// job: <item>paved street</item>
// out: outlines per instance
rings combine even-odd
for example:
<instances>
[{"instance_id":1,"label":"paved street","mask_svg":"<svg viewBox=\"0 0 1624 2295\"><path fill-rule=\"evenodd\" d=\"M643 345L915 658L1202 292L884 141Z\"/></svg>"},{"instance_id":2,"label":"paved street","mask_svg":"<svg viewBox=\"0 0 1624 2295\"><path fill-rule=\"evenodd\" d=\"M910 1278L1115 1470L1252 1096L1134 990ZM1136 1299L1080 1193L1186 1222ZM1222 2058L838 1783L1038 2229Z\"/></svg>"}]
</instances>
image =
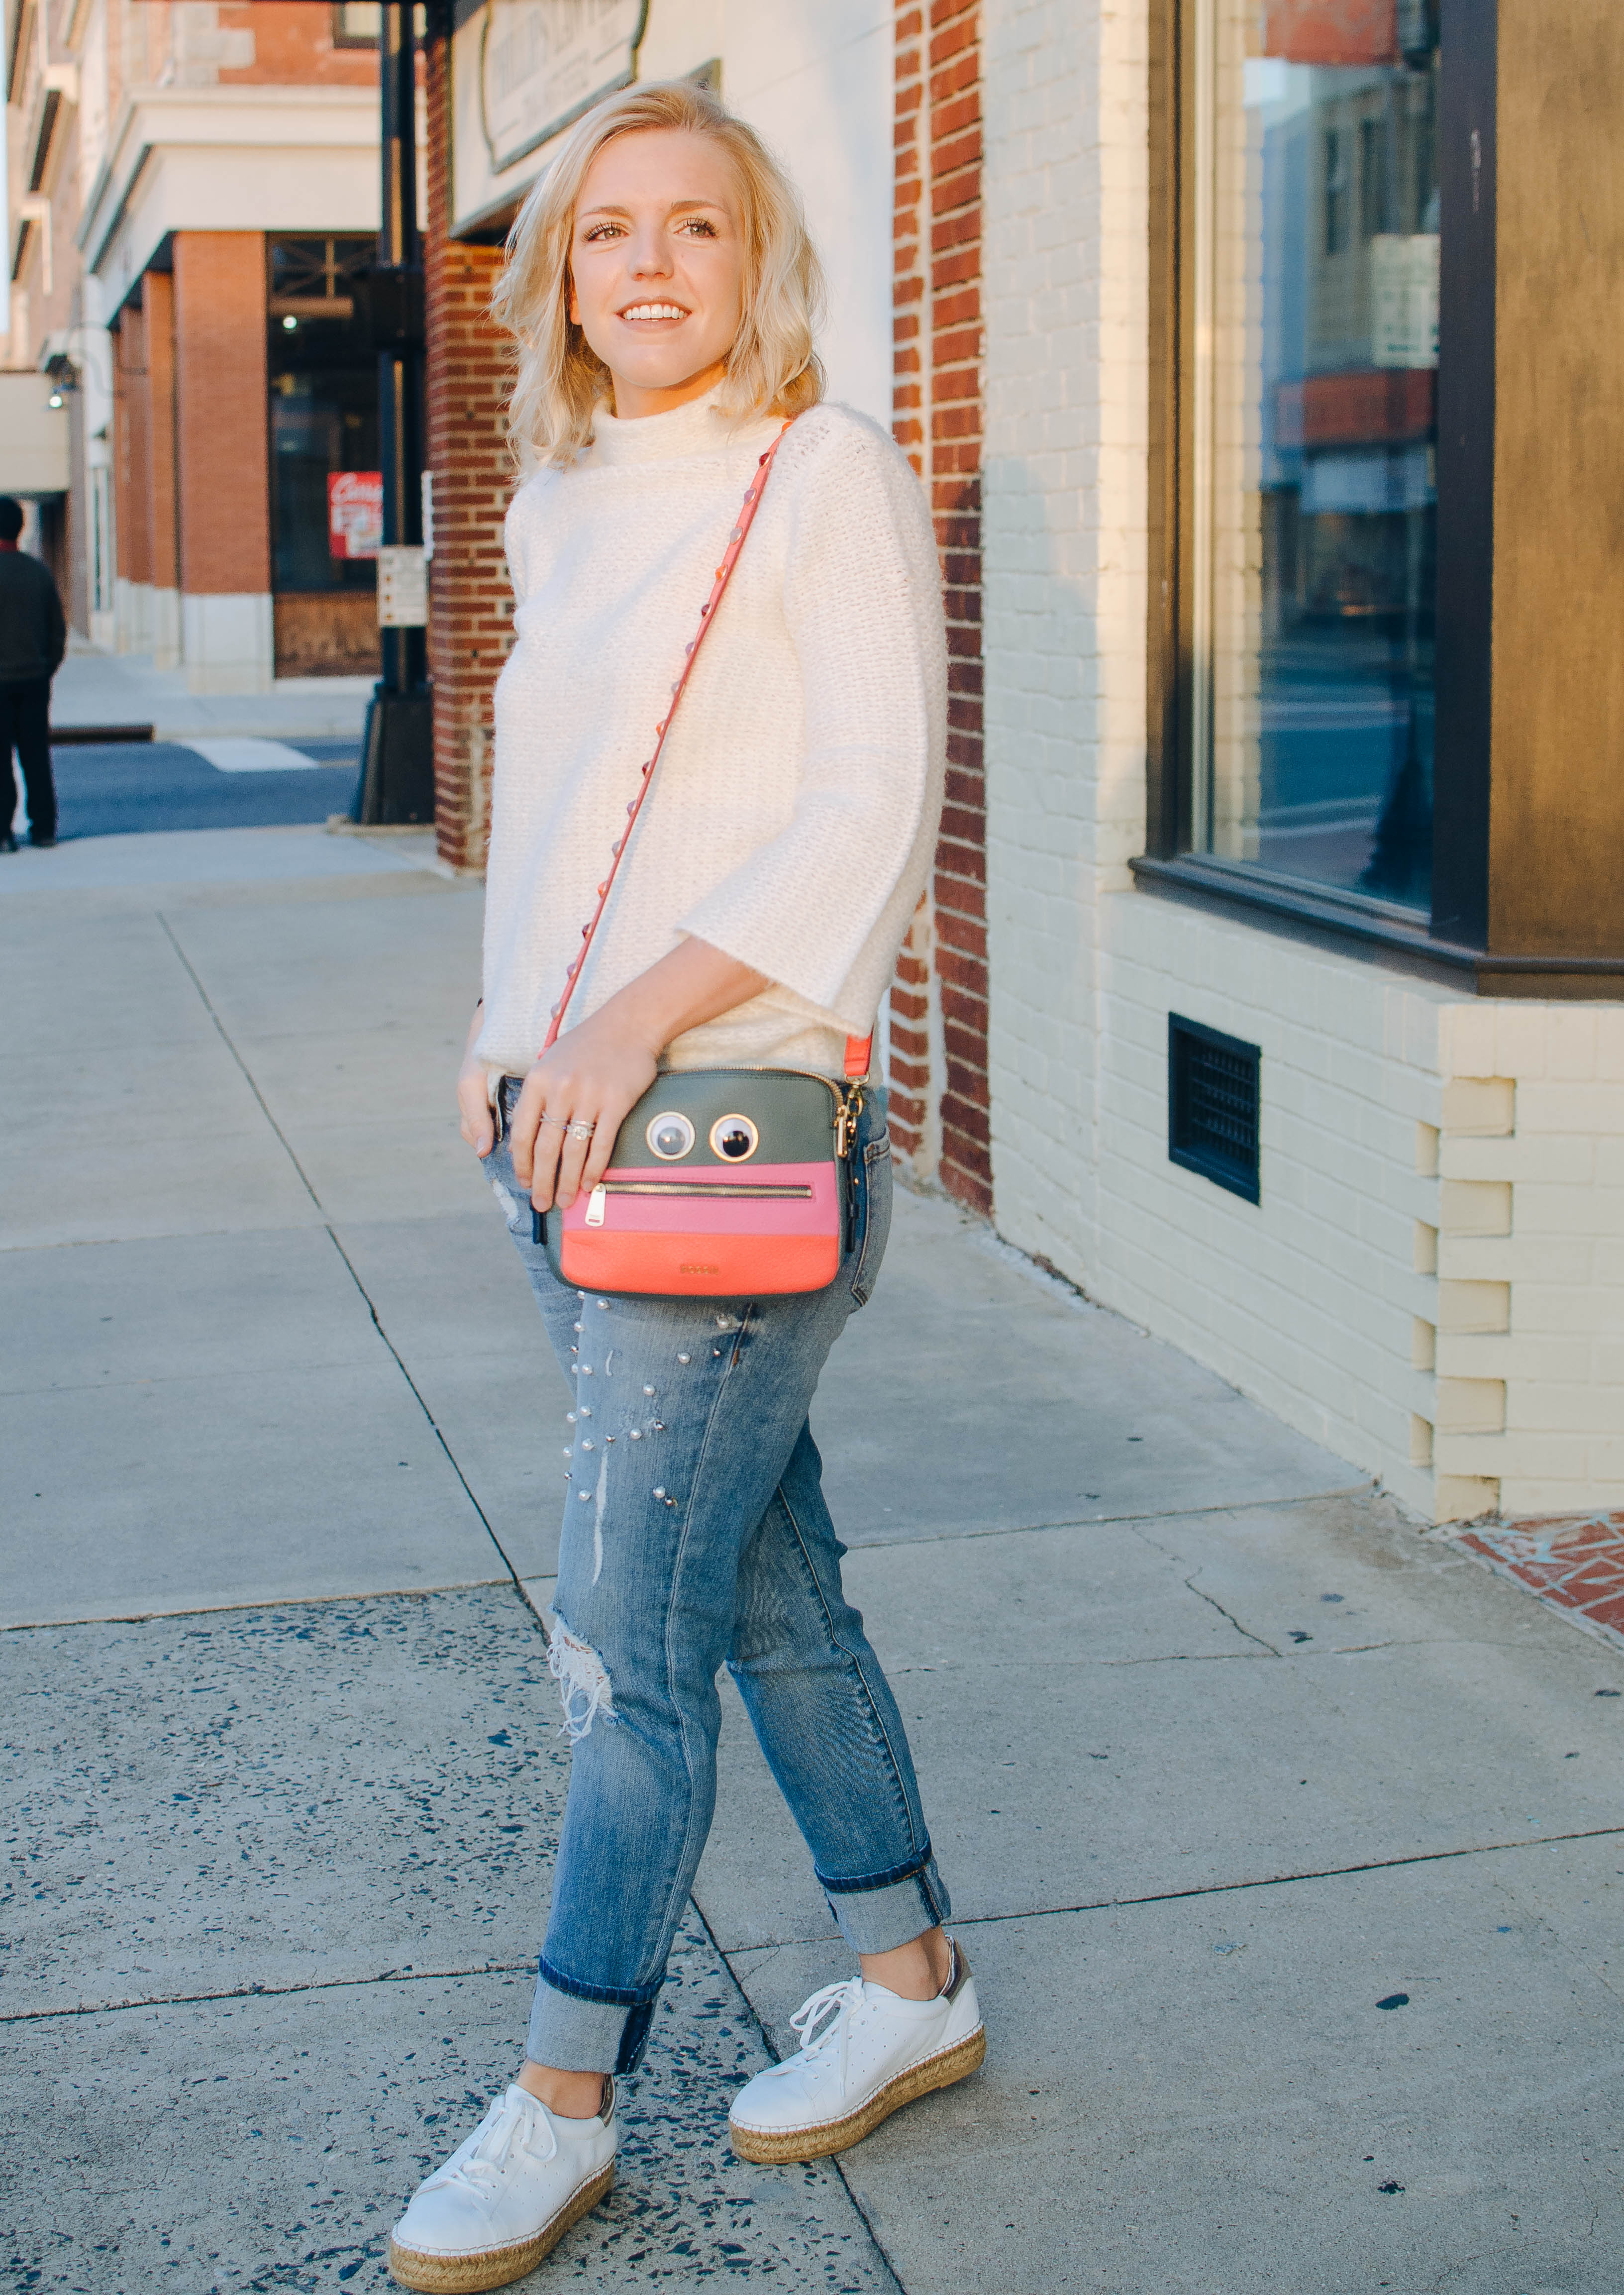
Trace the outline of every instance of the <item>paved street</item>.
<instances>
[{"instance_id":1,"label":"paved street","mask_svg":"<svg viewBox=\"0 0 1624 2295\"><path fill-rule=\"evenodd\" d=\"M209 742L216 755L174 742L62 744L53 747L53 764L59 804L58 834L61 841L124 834L321 823L334 813L348 813L358 778L359 744L352 739L304 739L298 747L265 739L235 739Z\"/></svg>"},{"instance_id":2,"label":"paved street","mask_svg":"<svg viewBox=\"0 0 1624 2295\"><path fill-rule=\"evenodd\" d=\"M10 1889L1 1997L8 2286L30 2291L383 2288L386 2232L405 2193L510 2074L523 2027L567 1768L539 1621L554 1568L562 1394L501 1221L448 1114L449 1078L474 990L480 894L434 871L426 839L368 840L290 826L86 837L0 873L0 1421ZM629 2138L614 2197L526 2285L685 2290L725 2279L876 2295L1616 2295L1620 2283L1624 1656L1405 1519L1354 1474L1181 1356L1043 1278L947 1204L904 1196L880 1290L836 1351L814 1417L858 1598L913 1732L934 1840L989 2018L985 2070L894 2119L835 2168L761 2169L731 2160L722 2129L730 2089L788 2041L788 2013L845 1963L803 1851L729 1691L721 1811L643 2071L625 2086Z\"/></svg>"}]
</instances>

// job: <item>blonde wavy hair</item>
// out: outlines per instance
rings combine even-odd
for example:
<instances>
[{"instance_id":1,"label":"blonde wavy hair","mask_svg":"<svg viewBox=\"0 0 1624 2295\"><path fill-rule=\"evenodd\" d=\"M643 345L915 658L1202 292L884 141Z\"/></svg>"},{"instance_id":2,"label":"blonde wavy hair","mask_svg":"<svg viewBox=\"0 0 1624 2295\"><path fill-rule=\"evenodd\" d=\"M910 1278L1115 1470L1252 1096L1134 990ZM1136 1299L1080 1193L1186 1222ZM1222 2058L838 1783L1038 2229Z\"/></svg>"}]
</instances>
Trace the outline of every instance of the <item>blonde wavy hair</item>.
<instances>
[{"instance_id":1,"label":"blonde wavy hair","mask_svg":"<svg viewBox=\"0 0 1624 2295\"><path fill-rule=\"evenodd\" d=\"M742 323L728 357L722 404L736 420L769 412L794 415L821 398L824 377L813 341L825 301L822 274L795 185L755 130L729 112L711 92L688 80L635 86L607 99L579 120L548 170L528 193L512 227L490 306L496 323L516 338L520 350L509 421L509 440L521 472L568 462L591 440L593 412L610 391L609 373L568 315L570 256L575 208L586 176L599 151L618 136L647 130L678 130L708 136L727 152L738 180L745 252Z\"/></svg>"}]
</instances>

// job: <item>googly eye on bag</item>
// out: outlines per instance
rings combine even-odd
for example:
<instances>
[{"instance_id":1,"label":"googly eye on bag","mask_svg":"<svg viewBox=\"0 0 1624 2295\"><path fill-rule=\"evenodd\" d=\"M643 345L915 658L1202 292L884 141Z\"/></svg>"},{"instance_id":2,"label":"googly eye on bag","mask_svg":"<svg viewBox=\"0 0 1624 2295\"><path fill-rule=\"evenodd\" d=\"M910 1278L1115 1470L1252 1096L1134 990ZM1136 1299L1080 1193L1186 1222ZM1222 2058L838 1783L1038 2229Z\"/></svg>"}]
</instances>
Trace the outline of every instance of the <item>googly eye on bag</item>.
<instances>
[{"instance_id":1,"label":"googly eye on bag","mask_svg":"<svg viewBox=\"0 0 1624 2295\"><path fill-rule=\"evenodd\" d=\"M675 1161L690 1154L695 1143L696 1135L693 1124L686 1115L675 1111L664 1111L652 1118L647 1125L645 1136L650 1151L660 1161Z\"/></svg>"},{"instance_id":2,"label":"googly eye on bag","mask_svg":"<svg viewBox=\"0 0 1624 2295\"><path fill-rule=\"evenodd\" d=\"M708 1137L713 1152L728 1162L741 1163L754 1155L759 1144L759 1135L756 1126L749 1118L733 1112L720 1118L711 1127Z\"/></svg>"}]
</instances>

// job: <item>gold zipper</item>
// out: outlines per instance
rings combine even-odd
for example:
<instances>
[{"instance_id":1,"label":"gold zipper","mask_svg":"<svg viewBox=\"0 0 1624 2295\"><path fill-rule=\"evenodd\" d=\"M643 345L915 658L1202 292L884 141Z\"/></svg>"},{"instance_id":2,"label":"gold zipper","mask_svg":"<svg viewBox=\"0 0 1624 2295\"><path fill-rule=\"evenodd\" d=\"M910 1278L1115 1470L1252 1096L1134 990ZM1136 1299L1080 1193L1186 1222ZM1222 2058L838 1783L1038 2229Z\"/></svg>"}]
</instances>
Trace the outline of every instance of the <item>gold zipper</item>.
<instances>
[{"instance_id":1,"label":"gold zipper","mask_svg":"<svg viewBox=\"0 0 1624 2295\"><path fill-rule=\"evenodd\" d=\"M792 1183L738 1183L670 1180L622 1181L608 1180L602 1183L606 1194L659 1197L664 1196L784 1198L809 1199L814 1192L810 1185Z\"/></svg>"},{"instance_id":2,"label":"gold zipper","mask_svg":"<svg viewBox=\"0 0 1624 2295\"><path fill-rule=\"evenodd\" d=\"M608 1197L612 1195L696 1201L709 1197L811 1200L814 1191L810 1185L789 1183L742 1183L664 1181L609 1181L601 1182L591 1190L583 1224L594 1227L603 1225Z\"/></svg>"}]
</instances>

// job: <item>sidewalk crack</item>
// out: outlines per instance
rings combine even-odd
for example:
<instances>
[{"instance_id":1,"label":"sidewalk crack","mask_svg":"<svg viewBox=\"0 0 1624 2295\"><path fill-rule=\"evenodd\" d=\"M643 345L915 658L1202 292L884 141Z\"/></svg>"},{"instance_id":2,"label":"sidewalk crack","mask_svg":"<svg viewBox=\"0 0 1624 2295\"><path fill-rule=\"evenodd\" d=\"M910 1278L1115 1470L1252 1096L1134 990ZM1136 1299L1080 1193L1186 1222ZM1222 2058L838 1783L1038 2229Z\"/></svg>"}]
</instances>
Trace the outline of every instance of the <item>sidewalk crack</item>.
<instances>
[{"instance_id":1,"label":"sidewalk crack","mask_svg":"<svg viewBox=\"0 0 1624 2295\"><path fill-rule=\"evenodd\" d=\"M388 1969L354 1976L305 1980L281 1983L249 1983L216 1990L77 2003L67 2007L45 2007L0 2013L0 2026L126 2013L145 2009L216 2003L239 1999L275 1998L333 1989L357 1989L378 1984L442 1981L486 1975L529 1973L534 1963L528 1958L518 1963L481 1963L464 1967Z\"/></svg>"},{"instance_id":2,"label":"sidewalk crack","mask_svg":"<svg viewBox=\"0 0 1624 2295\"><path fill-rule=\"evenodd\" d=\"M1245 1627L1236 1617L1212 1595L1196 1583L1196 1572L1183 1580L1186 1589L1212 1607L1230 1624L1236 1633L1272 1656L1280 1657L1283 1654L1280 1650Z\"/></svg>"},{"instance_id":3,"label":"sidewalk crack","mask_svg":"<svg viewBox=\"0 0 1624 2295\"><path fill-rule=\"evenodd\" d=\"M257 1082L216 1011L200 976L177 938L165 912L159 911L157 919L188 976L222 1041L242 1074L266 1122L292 1165L312 1202L325 1215L324 1207L292 1148L272 1113Z\"/></svg>"},{"instance_id":4,"label":"sidewalk crack","mask_svg":"<svg viewBox=\"0 0 1624 2295\"><path fill-rule=\"evenodd\" d=\"M853 2184L841 2154L832 2154L808 2165L834 2169L870 2241L896 2295L909 2295L896 2264L880 2235L873 2217L873 2201ZM690 1894L690 1902L697 1918L735 1987L741 2002L744 2014L760 2038L764 2053L774 2061L778 2060L763 2022L698 1899Z\"/></svg>"},{"instance_id":5,"label":"sidewalk crack","mask_svg":"<svg viewBox=\"0 0 1624 2295\"><path fill-rule=\"evenodd\" d=\"M544 1623L526 1591L523 1580L479 1502L425 1398L382 1323L375 1303L345 1248L309 1177L271 1110L249 1067L224 1025L164 912L159 911L158 920L200 998L222 1041L242 1074L270 1127L321 1216L323 1228L366 1307L378 1336L394 1361L520 1597L540 1623Z\"/></svg>"}]
</instances>

